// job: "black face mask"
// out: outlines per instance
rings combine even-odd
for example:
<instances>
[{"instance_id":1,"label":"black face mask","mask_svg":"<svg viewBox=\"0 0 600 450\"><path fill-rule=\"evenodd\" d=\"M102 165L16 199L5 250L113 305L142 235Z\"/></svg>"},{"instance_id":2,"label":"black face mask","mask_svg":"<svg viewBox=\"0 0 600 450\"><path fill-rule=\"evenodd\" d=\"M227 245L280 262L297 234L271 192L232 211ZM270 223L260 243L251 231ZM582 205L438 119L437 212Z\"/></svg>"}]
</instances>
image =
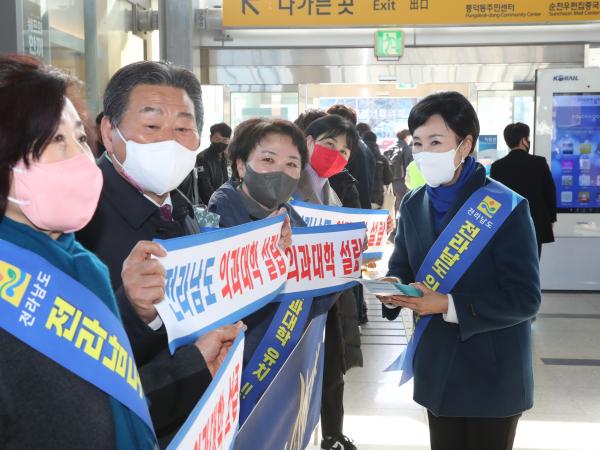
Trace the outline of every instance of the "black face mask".
<instances>
[{"instance_id":1,"label":"black face mask","mask_svg":"<svg viewBox=\"0 0 600 450\"><path fill-rule=\"evenodd\" d=\"M243 179L243 184L245 184L251 197L256 201L270 210L274 210L279 206L289 200L291 195L296 188L299 181L282 172L257 173L248 165L246 165L246 173Z\"/></svg>"},{"instance_id":2,"label":"black face mask","mask_svg":"<svg viewBox=\"0 0 600 450\"><path fill-rule=\"evenodd\" d=\"M211 152L222 154L226 149L228 145L229 144L217 142L211 142L210 147Z\"/></svg>"}]
</instances>

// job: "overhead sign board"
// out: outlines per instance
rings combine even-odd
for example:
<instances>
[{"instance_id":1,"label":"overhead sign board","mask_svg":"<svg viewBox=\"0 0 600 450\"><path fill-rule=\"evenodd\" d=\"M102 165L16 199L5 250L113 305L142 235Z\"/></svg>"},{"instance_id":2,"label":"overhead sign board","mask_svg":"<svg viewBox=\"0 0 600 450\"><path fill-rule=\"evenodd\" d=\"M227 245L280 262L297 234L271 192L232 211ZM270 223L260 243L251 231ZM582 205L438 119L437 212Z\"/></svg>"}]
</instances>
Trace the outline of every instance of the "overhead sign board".
<instances>
[{"instance_id":1,"label":"overhead sign board","mask_svg":"<svg viewBox=\"0 0 600 450\"><path fill-rule=\"evenodd\" d=\"M465 25L487 25L579 22L600 21L600 1L565 1L537 0L407 0L223 0L223 25L227 27L260 28L313 27L390 26Z\"/></svg>"},{"instance_id":2,"label":"overhead sign board","mask_svg":"<svg viewBox=\"0 0 600 450\"><path fill-rule=\"evenodd\" d=\"M378 30L375 34L375 57L398 57L402 56L404 48L403 33L401 30Z\"/></svg>"}]
</instances>

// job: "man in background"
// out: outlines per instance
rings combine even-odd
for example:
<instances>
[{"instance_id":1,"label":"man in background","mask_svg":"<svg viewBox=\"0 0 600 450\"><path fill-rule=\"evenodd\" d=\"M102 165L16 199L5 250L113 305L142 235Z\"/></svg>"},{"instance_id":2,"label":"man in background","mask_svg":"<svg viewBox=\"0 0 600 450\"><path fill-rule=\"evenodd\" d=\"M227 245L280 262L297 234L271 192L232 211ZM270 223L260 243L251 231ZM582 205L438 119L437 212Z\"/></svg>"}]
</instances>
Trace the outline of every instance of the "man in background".
<instances>
[{"instance_id":1,"label":"man in background","mask_svg":"<svg viewBox=\"0 0 600 450\"><path fill-rule=\"evenodd\" d=\"M507 145L511 150L508 155L494 162L491 167L491 177L507 186L528 200L531 213L536 233L539 257L541 257L541 248L543 243L554 242L552 224L557 221L556 208L556 191L553 179L545 158L529 154L531 144L529 139L530 129L528 125L517 122L508 125L504 131L504 138Z\"/></svg>"}]
</instances>

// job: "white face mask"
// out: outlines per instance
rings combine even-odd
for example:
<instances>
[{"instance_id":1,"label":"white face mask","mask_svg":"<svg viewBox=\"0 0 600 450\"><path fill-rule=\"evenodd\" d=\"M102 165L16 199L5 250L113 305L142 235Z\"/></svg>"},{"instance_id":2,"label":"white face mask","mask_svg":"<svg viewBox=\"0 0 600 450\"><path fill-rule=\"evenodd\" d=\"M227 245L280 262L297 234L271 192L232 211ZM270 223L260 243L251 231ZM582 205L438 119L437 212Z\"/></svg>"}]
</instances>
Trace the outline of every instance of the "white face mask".
<instances>
[{"instance_id":1,"label":"white face mask","mask_svg":"<svg viewBox=\"0 0 600 450\"><path fill-rule=\"evenodd\" d=\"M462 140L458 147L443 153L431 152L418 152L413 154L415 162L427 184L434 188L451 181L456 171L464 161L464 158L459 165L455 167L454 162L457 150L463 144Z\"/></svg>"},{"instance_id":2,"label":"white face mask","mask_svg":"<svg viewBox=\"0 0 600 450\"><path fill-rule=\"evenodd\" d=\"M186 177L194 168L199 148L195 150L190 150L174 140L144 144L125 139L118 128L115 129L126 145L126 158L123 164L113 158L122 168L128 178L138 186L142 191L162 195L176 189Z\"/></svg>"}]
</instances>

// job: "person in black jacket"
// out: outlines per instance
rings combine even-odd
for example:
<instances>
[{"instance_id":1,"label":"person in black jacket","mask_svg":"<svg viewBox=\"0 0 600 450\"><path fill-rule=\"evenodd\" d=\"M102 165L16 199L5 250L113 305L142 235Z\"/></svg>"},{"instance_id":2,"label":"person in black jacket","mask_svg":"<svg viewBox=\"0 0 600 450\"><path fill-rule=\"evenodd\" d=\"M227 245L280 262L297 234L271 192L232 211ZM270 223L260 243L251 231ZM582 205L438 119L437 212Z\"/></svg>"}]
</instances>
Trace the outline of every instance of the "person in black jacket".
<instances>
[{"instance_id":1,"label":"person in black jacket","mask_svg":"<svg viewBox=\"0 0 600 450\"><path fill-rule=\"evenodd\" d=\"M404 196L409 189L406 184L406 177L408 165L413 161L412 149L410 144L412 137L409 130L404 129L397 133L397 145L393 147L393 151L389 155L392 174L392 186L395 197L396 197L395 206L396 213L398 212L401 201Z\"/></svg>"},{"instance_id":2,"label":"person in black jacket","mask_svg":"<svg viewBox=\"0 0 600 450\"><path fill-rule=\"evenodd\" d=\"M490 177L504 184L524 197L528 200L535 229L538 249L538 256L541 257L542 244L554 242L552 224L557 221L556 202L556 188L550 171L545 158L541 156L530 155L529 125L521 123L514 123L507 126L504 131L504 139L511 150L508 155L494 162L491 167Z\"/></svg>"},{"instance_id":3,"label":"person in black jacket","mask_svg":"<svg viewBox=\"0 0 600 450\"><path fill-rule=\"evenodd\" d=\"M366 131L362 136L364 141L376 160L375 175L371 193L372 207L376 209L381 209L384 199L384 187L390 184L392 180L392 175L390 165L387 159L382 155L377 142L377 135L371 131Z\"/></svg>"},{"instance_id":4,"label":"person in black jacket","mask_svg":"<svg viewBox=\"0 0 600 450\"><path fill-rule=\"evenodd\" d=\"M210 131L210 146L201 152L198 156L196 162L198 189L200 198L204 204L208 204L210 198L215 191L229 179L228 170L228 162L225 154L232 132L231 128L225 123L219 123L211 126Z\"/></svg>"},{"instance_id":5,"label":"person in black jacket","mask_svg":"<svg viewBox=\"0 0 600 450\"><path fill-rule=\"evenodd\" d=\"M175 189L194 167L203 115L200 84L192 73L169 63L144 61L128 65L117 71L108 83L104 96L104 115L101 125L102 139L107 150L100 158L99 165L105 180L97 210L88 225L77 233L78 240L108 266L124 325L130 340L144 389L150 401L150 412L160 446L165 447L184 422L208 386L219 365L220 357L239 332L240 327L228 326L200 337L194 344L182 347L170 356L165 330L154 306L164 297L165 269L153 256L166 256L165 250L158 244L150 241L156 238L165 239L197 233L199 229L190 202Z\"/></svg>"}]
</instances>

